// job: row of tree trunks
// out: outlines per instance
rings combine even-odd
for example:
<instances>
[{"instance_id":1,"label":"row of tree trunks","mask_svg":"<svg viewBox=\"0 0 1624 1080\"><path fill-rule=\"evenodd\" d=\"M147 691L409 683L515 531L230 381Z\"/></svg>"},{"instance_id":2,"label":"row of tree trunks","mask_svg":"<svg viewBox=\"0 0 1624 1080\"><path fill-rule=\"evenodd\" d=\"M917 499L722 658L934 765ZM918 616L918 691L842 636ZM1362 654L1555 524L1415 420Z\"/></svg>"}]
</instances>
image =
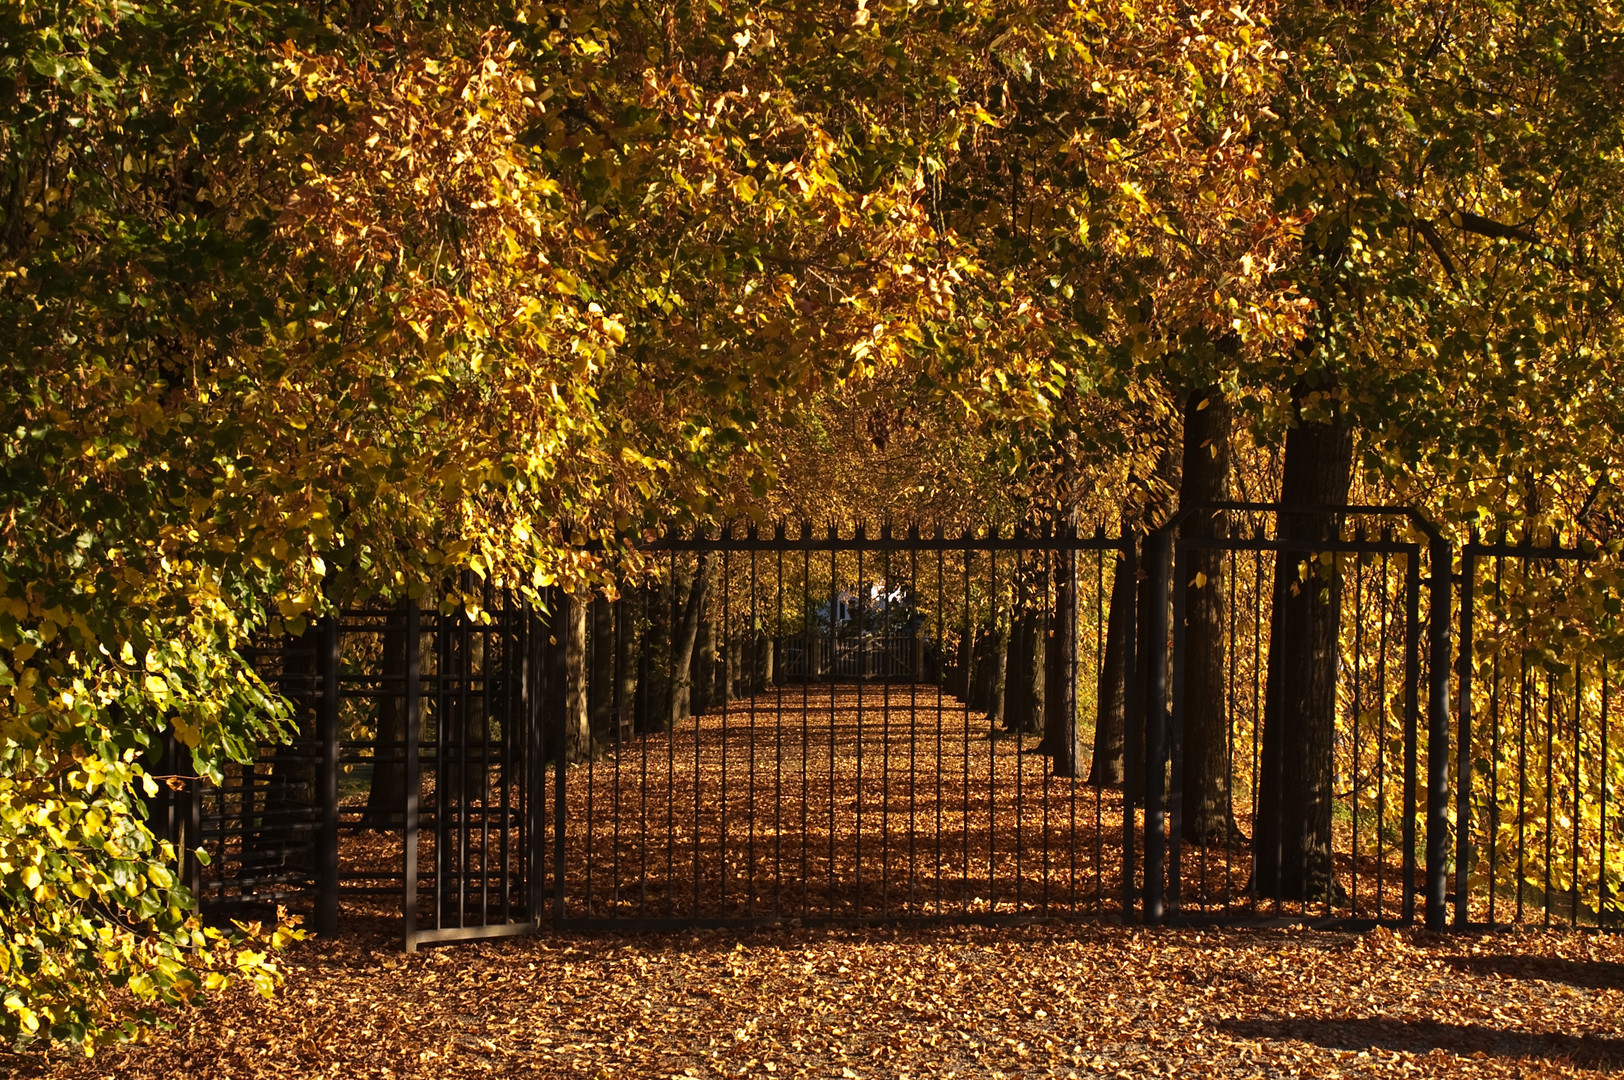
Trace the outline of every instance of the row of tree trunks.
<instances>
[{"instance_id":1,"label":"row of tree trunks","mask_svg":"<svg viewBox=\"0 0 1624 1080\"><path fill-rule=\"evenodd\" d=\"M1126 721L1127 679L1130 658L1147 658L1145 662L1134 662L1134 700L1142 710L1147 700L1152 658L1161 654L1152 652L1147 617L1153 597L1153 582L1140 559L1137 574L1129 578L1125 556L1117 556L1106 635L1107 648L1098 683L1096 723L1089 783L1100 787L1121 786L1130 767L1137 776L1144 771L1144 723L1133 724L1134 738L1128 739ZM1170 516L1172 509L1164 496L1178 485L1182 469L1180 455L1165 447L1158 456L1154 471L1141 496L1122 517L1122 534L1133 536L1136 543ZM1127 627L1137 628L1131 641Z\"/></svg>"}]
</instances>

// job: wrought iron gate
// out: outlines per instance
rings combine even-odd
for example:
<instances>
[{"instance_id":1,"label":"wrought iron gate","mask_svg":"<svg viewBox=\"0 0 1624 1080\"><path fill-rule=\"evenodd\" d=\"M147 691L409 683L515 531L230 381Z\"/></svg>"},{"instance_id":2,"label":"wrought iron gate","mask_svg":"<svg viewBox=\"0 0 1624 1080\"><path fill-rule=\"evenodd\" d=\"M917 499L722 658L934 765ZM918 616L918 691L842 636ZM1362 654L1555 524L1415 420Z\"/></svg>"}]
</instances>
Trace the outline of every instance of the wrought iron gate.
<instances>
[{"instance_id":1,"label":"wrought iron gate","mask_svg":"<svg viewBox=\"0 0 1624 1080\"><path fill-rule=\"evenodd\" d=\"M399 919L406 948L538 929L1103 916L1154 922L1273 918L1410 923L1473 925L1531 921L1613 926L1624 872L1624 824L1612 792L1624 755L1609 726L1617 682L1596 614L1624 608L1588 545L1469 540L1458 553L1414 511L1388 507L1297 508L1227 502L1189 509L1146 539L1141 574L1134 539L1056 530L946 534L733 530L660 542L641 554L657 571L621 596L574 599L553 592L540 607L466 577L429 602L351 609L297 637L260 643L246 655L293 710L287 743L268 742L213 787L188 774L189 755L171 739L147 763L175 781L151 801L153 826L188 852L181 874L207 909L230 914L287 903L327 931L343 916ZM1310 667L1329 676L1295 688L1281 673ZM1452 591L1459 581L1457 652Z\"/></svg>"},{"instance_id":2,"label":"wrought iron gate","mask_svg":"<svg viewBox=\"0 0 1624 1080\"><path fill-rule=\"evenodd\" d=\"M1413 922L1420 895L1429 926L1442 927L1445 917L1448 841L1450 551L1431 524L1407 509L1387 507L1292 508L1232 502L1185 509L1148 541L1146 562L1153 582L1148 635L1144 918L1150 922L1263 917Z\"/></svg>"},{"instance_id":3,"label":"wrought iron gate","mask_svg":"<svg viewBox=\"0 0 1624 1080\"><path fill-rule=\"evenodd\" d=\"M1104 607L1120 552L1132 574L1131 544L1065 530L945 535L814 533L804 526L797 536L746 532L665 541L659 582L593 617L583 669L601 673L590 686L594 751L557 775L563 804L560 926L621 928L840 920L987 919L1121 912L1124 885L1118 847L1127 838L1120 797L1085 783L1089 736L1103 647ZM991 650L1009 650L1007 685L985 685Z\"/></svg>"}]
</instances>

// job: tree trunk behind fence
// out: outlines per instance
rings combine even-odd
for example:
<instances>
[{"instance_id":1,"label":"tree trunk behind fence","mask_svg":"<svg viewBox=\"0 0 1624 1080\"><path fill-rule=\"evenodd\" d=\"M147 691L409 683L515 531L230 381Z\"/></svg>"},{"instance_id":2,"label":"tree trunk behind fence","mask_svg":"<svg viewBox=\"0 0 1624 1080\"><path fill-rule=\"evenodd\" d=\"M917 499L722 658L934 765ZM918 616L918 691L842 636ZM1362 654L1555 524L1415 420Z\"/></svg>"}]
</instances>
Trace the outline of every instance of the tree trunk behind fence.
<instances>
[{"instance_id":1,"label":"tree trunk behind fence","mask_svg":"<svg viewBox=\"0 0 1624 1080\"><path fill-rule=\"evenodd\" d=\"M1217 549L1193 547L1184 552L1184 580L1173 585L1185 589L1185 640L1182 698L1183 746L1183 838L1199 844L1223 843L1240 835L1231 811L1229 798L1228 719L1226 706L1224 573L1225 553ZM1228 498L1230 408L1219 387L1211 386L1192 392L1185 405L1180 505L1183 509ZM1188 538L1213 538L1227 536L1228 518L1222 511L1197 512L1183 521L1179 535Z\"/></svg>"},{"instance_id":2,"label":"tree trunk behind fence","mask_svg":"<svg viewBox=\"0 0 1624 1080\"><path fill-rule=\"evenodd\" d=\"M1100 788L1121 786L1124 779L1124 749L1127 669L1132 643L1127 632L1127 626L1136 597L1136 583L1127 571L1127 555L1120 551L1116 554L1113 580L1108 610L1104 653L1097 683L1097 712L1088 784Z\"/></svg>"},{"instance_id":3,"label":"tree trunk behind fence","mask_svg":"<svg viewBox=\"0 0 1624 1080\"><path fill-rule=\"evenodd\" d=\"M570 596L564 601L563 638L559 645L564 649L565 673L564 757L567 764L589 760L593 753L593 742L588 703L588 681L589 675L587 651L590 601L583 597Z\"/></svg>"},{"instance_id":4,"label":"tree trunk behind fence","mask_svg":"<svg viewBox=\"0 0 1624 1080\"><path fill-rule=\"evenodd\" d=\"M1002 627L996 627L991 631L988 641L989 661L988 665L987 704L989 723L995 731L1005 726L1007 677L1010 651L1010 634Z\"/></svg>"},{"instance_id":5,"label":"tree trunk behind fence","mask_svg":"<svg viewBox=\"0 0 1624 1080\"><path fill-rule=\"evenodd\" d=\"M691 693L691 712L696 715L701 715L709 711L712 706L716 679L716 651L713 625L708 619L700 622L697 634L691 671L693 686Z\"/></svg>"},{"instance_id":6,"label":"tree trunk behind fence","mask_svg":"<svg viewBox=\"0 0 1624 1080\"><path fill-rule=\"evenodd\" d=\"M1048 637L1045 669L1047 677L1044 717L1045 747L1053 760L1053 775L1064 777L1077 777L1084 749L1077 719L1074 671L1076 653L1077 609L1075 552L1067 551L1056 554L1055 603Z\"/></svg>"},{"instance_id":7,"label":"tree trunk behind fence","mask_svg":"<svg viewBox=\"0 0 1624 1080\"><path fill-rule=\"evenodd\" d=\"M1261 897L1315 901L1329 899L1336 888L1331 878L1332 756L1339 648L1341 581L1334 569L1309 556L1280 553L1275 564L1257 814L1254 823L1253 891ZM1285 505L1332 506L1346 503L1351 478L1352 430L1341 416L1329 423L1302 423L1288 431L1280 501ZM1338 527L1336 514L1281 514L1278 534L1285 539L1322 540L1333 537Z\"/></svg>"},{"instance_id":8,"label":"tree trunk behind fence","mask_svg":"<svg viewBox=\"0 0 1624 1080\"><path fill-rule=\"evenodd\" d=\"M692 715L692 684L691 675L698 631L708 580L707 556L700 554L695 574L687 581L685 590L679 586L676 596L682 607L676 630L678 636L673 644L673 684L671 688L670 726L674 729L678 722Z\"/></svg>"},{"instance_id":9,"label":"tree trunk behind fence","mask_svg":"<svg viewBox=\"0 0 1624 1080\"><path fill-rule=\"evenodd\" d=\"M725 639L723 666L725 670L724 683L726 700L731 702L740 695L743 669L741 658L743 639L742 635L734 634Z\"/></svg>"},{"instance_id":10,"label":"tree trunk behind fence","mask_svg":"<svg viewBox=\"0 0 1624 1080\"><path fill-rule=\"evenodd\" d=\"M1047 674L1046 661L1048 622L1047 604L1042 600L1038 600L1027 608L1022 620L1022 645L1020 673L1021 681L1021 707L1015 729L1024 734L1037 734L1043 731L1046 697ZM1036 586L1038 596L1046 599L1048 574L1044 574Z\"/></svg>"},{"instance_id":11,"label":"tree trunk behind fence","mask_svg":"<svg viewBox=\"0 0 1624 1080\"><path fill-rule=\"evenodd\" d=\"M623 594L614 604L615 624L615 674L616 684L614 730L616 739L633 718L638 689L638 653L637 646L639 614L632 596Z\"/></svg>"},{"instance_id":12,"label":"tree trunk behind fence","mask_svg":"<svg viewBox=\"0 0 1624 1080\"><path fill-rule=\"evenodd\" d=\"M600 596L592 599L589 649L591 660L590 667L589 696L590 724L593 737L598 742L610 741L613 721L617 646L615 638L616 605Z\"/></svg>"},{"instance_id":13,"label":"tree trunk behind fence","mask_svg":"<svg viewBox=\"0 0 1624 1080\"><path fill-rule=\"evenodd\" d=\"M752 693L764 693L774 683L775 655L775 640L758 629L752 640L751 655Z\"/></svg>"}]
</instances>

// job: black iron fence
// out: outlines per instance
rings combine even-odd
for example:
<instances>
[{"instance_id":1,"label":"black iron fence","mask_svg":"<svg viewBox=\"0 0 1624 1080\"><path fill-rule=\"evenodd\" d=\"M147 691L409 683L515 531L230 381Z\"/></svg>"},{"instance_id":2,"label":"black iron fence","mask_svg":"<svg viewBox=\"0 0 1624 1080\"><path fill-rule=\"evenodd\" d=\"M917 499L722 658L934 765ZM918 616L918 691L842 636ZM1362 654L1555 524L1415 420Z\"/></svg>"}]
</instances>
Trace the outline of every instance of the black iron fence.
<instances>
[{"instance_id":1,"label":"black iron fence","mask_svg":"<svg viewBox=\"0 0 1624 1080\"><path fill-rule=\"evenodd\" d=\"M467 577L429 606L354 610L252 657L271 685L294 704L291 738L226 771L224 784L161 793L152 810L165 833L211 856L184 869L208 909L301 904L321 930L346 916L397 920L407 946L557 927L646 927L824 921L1114 917L1155 922L1275 918L1447 924L1549 921L1609 926L1617 909L1624 850L1612 784L1624 765L1610 721L1616 680L1601 647L1618 606L1591 550L1552 540L1450 544L1415 513L1381 507L1298 509L1231 502L1192 509L1143 540L1061 530L943 532L742 530L669 540L644 554L657 571L618 596L575 599L553 592L537 607Z\"/></svg>"}]
</instances>

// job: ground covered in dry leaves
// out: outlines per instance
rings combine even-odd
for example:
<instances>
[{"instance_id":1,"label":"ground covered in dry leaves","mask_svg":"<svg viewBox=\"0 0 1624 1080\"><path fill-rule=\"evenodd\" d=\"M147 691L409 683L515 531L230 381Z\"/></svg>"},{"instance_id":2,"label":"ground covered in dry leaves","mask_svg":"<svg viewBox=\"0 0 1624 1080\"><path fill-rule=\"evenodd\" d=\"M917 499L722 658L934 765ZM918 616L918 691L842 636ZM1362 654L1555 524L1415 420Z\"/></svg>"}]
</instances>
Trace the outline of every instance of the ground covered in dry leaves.
<instances>
[{"instance_id":1,"label":"ground covered in dry leaves","mask_svg":"<svg viewBox=\"0 0 1624 1080\"><path fill-rule=\"evenodd\" d=\"M642 936L547 936L404 955L388 937L355 936L298 945L286 959L287 986L268 1003L241 991L186 1017L147 1046L103 1051L91 1060L58 1049L46 1057L0 1059L0 1072L68 1078L464 1077L917 1077L1588 1076L1624 1068L1624 938L1593 934L1429 935L1287 929L1209 931L1030 925L883 930L811 929Z\"/></svg>"}]
</instances>

